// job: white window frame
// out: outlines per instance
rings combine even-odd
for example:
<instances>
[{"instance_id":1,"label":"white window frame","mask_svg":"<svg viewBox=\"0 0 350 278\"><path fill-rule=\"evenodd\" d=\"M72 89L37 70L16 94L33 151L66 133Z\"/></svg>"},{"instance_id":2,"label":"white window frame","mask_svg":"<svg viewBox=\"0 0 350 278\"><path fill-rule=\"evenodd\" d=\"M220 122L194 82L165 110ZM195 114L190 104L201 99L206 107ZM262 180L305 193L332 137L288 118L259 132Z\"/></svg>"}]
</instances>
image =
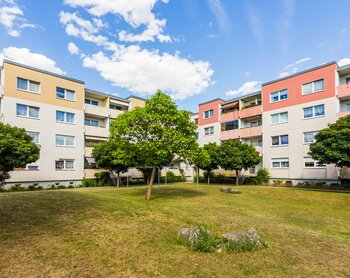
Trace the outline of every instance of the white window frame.
<instances>
[{"instance_id":1,"label":"white window frame","mask_svg":"<svg viewBox=\"0 0 350 278\"><path fill-rule=\"evenodd\" d=\"M302 95L307 95L320 92L324 91L325 87L325 82L324 78L322 78L320 79L319 79L309 82L302 84ZM315 90L315 82L321 81L322 80L323 80L323 89L317 90ZM305 93L304 90L304 85L309 85L310 83L312 88L311 92Z\"/></svg>"},{"instance_id":2,"label":"white window frame","mask_svg":"<svg viewBox=\"0 0 350 278\"><path fill-rule=\"evenodd\" d=\"M40 119L40 107L32 106L24 104L16 103L16 116L19 117L33 119ZM18 115L17 112L17 105L21 105L26 107L26 115ZM30 108L38 109L38 117L33 117L29 115L29 112Z\"/></svg>"},{"instance_id":3,"label":"white window frame","mask_svg":"<svg viewBox=\"0 0 350 278\"><path fill-rule=\"evenodd\" d=\"M212 126L204 128L204 134L205 136L209 136L214 134L214 126ZM208 130L208 133L205 131Z\"/></svg>"},{"instance_id":4,"label":"white window frame","mask_svg":"<svg viewBox=\"0 0 350 278\"><path fill-rule=\"evenodd\" d=\"M75 160L73 159L58 159L56 160L55 161L55 170L58 171L75 171ZM62 169L58 169L56 166L56 163L60 161L63 162L63 167ZM68 168L66 167L67 163L67 161L73 162L73 168Z\"/></svg>"},{"instance_id":5,"label":"white window frame","mask_svg":"<svg viewBox=\"0 0 350 278\"><path fill-rule=\"evenodd\" d=\"M318 164L318 161L315 160L310 157L304 157L303 164L303 168L308 169L322 169L326 168L326 165L322 164ZM306 166L306 163L313 163L313 166Z\"/></svg>"},{"instance_id":6,"label":"white window frame","mask_svg":"<svg viewBox=\"0 0 350 278\"><path fill-rule=\"evenodd\" d=\"M56 122L59 123L71 124L75 124L75 113L67 112L60 110L56 110ZM61 121L57 120L57 112L65 113L64 114L64 121ZM72 114L73 116L73 122L68 122L67 119L67 114Z\"/></svg>"},{"instance_id":7,"label":"white window frame","mask_svg":"<svg viewBox=\"0 0 350 278\"><path fill-rule=\"evenodd\" d=\"M38 142L34 142L34 141L32 142L39 145L40 143L40 132L26 131L26 134L32 137L32 138L34 137L30 134L36 134L38 138Z\"/></svg>"},{"instance_id":8,"label":"white window frame","mask_svg":"<svg viewBox=\"0 0 350 278\"><path fill-rule=\"evenodd\" d=\"M211 110L207 110L203 112L204 118L205 119L209 119L214 117L214 109L209 109ZM208 112L208 117L206 117L206 113Z\"/></svg>"},{"instance_id":9,"label":"white window frame","mask_svg":"<svg viewBox=\"0 0 350 278\"><path fill-rule=\"evenodd\" d=\"M96 127L100 127L100 124L99 120L85 119L84 120L84 125L89 126ZM97 126L91 124L93 122L91 121L97 122ZM86 124L85 121L89 121L90 123L90 124Z\"/></svg>"},{"instance_id":10,"label":"white window frame","mask_svg":"<svg viewBox=\"0 0 350 278\"><path fill-rule=\"evenodd\" d=\"M19 77L17 77L16 80L16 89L22 91L38 94L41 94L41 83L37 81L31 80L25 78ZM27 87L26 89L18 88L18 79L21 79L26 81L27 83ZM30 83L38 83L39 90L38 91L34 91L30 90Z\"/></svg>"},{"instance_id":11,"label":"white window frame","mask_svg":"<svg viewBox=\"0 0 350 278\"><path fill-rule=\"evenodd\" d=\"M56 90L56 97L57 99L61 99L69 101L76 101L76 92L72 90L61 87L58 87L57 85ZM57 96L57 89L59 88L64 90L64 97L62 98ZM68 99L67 96L67 91L73 92L74 94L74 99Z\"/></svg>"},{"instance_id":12,"label":"white window frame","mask_svg":"<svg viewBox=\"0 0 350 278\"><path fill-rule=\"evenodd\" d=\"M289 92L288 89L284 89L270 93L270 103L274 103L282 101L284 101L288 100L289 96ZM287 98L283 99L281 99L281 92L285 92L283 91L287 91ZM274 101L272 99L272 95L274 94L278 94L278 100Z\"/></svg>"},{"instance_id":13,"label":"white window frame","mask_svg":"<svg viewBox=\"0 0 350 278\"><path fill-rule=\"evenodd\" d=\"M319 104L321 105L318 105L306 107L303 108L303 119L309 119L318 118L325 117L326 111L325 105L323 104ZM323 106L323 115L316 116L315 113L315 108L319 106ZM309 109L307 108L312 108L312 117L305 117L305 114L304 109Z\"/></svg>"},{"instance_id":14,"label":"white window frame","mask_svg":"<svg viewBox=\"0 0 350 278\"><path fill-rule=\"evenodd\" d=\"M61 147L74 148L75 146L75 136L68 135L56 134L55 138L56 142L55 140L56 147ZM62 136L64 138L63 142L64 140L64 144L62 145L57 144L57 138L58 136ZM67 145L67 137L69 137L73 138L73 145Z\"/></svg>"},{"instance_id":15,"label":"white window frame","mask_svg":"<svg viewBox=\"0 0 350 278\"><path fill-rule=\"evenodd\" d=\"M271 136L271 147L275 147L288 146L289 144L289 135L287 134L282 134L284 135L279 135ZM281 137L283 136L287 136L288 138L288 144L282 144L281 141L282 143ZM278 137L279 143L278 145L273 145L272 140L273 137Z\"/></svg>"},{"instance_id":16,"label":"white window frame","mask_svg":"<svg viewBox=\"0 0 350 278\"><path fill-rule=\"evenodd\" d=\"M99 106L99 101L97 100L92 99L88 98L85 98L84 100L84 104L86 104L94 106ZM96 102L97 104L98 105L92 104L92 102Z\"/></svg>"},{"instance_id":17,"label":"white window frame","mask_svg":"<svg viewBox=\"0 0 350 278\"><path fill-rule=\"evenodd\" d=\"M271 161L271 169L289 169L290 165L289 164L289 158L272 158ZM275 162L278 162L280 166L278 167L273 167L273 163ZM288 167L282 167L282 163L284 162L288 162Z\"/></svg>"},{"instance_id":18,"label":"white window frame","mask_svg":"<svg viewBox=\"0 0 350 278\"><path fill-rule=\"evenodd\" d=\"M303 132L303 143L306 144L311 144L316 142L315 138L316 134L318 134L319 131L305 131L307 132ZM314 138L313 142L307 142L305 141L305 137L306 133L313 133L313 138Z\"/></svg>"},{"instance_id":19,"label":"white window frame","mask_svg":"<svg viewBox=\"0 0 350 278\"><path fill-rule=\"evenodd\" d=\"M282 113L278 113L272 114L270 116L270 124L272 125L281 124L288 123L288 112L280 112ZM281 114L287 114L287 120L285 121L281 121ZM278 122L274 123L272 121L272 117L277 115L278 117Z\"/></svg>"},{"instance_id":20,"label":"white window frame","mask_svg":"<svg viewBox=\"0 0 350 278\"><path fill-rule=\"evenodd\" d=\"M345 106L345 111L350 111L350 103L346 103Z\"/></svg>"}]
</instances>

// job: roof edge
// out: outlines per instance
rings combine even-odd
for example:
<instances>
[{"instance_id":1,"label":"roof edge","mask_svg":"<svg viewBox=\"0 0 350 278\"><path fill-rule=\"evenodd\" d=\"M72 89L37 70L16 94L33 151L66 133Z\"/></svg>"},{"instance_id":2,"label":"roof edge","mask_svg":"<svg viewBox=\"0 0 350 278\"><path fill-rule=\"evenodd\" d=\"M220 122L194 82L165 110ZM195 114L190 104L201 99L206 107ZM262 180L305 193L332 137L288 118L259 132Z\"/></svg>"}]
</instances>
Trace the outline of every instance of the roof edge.
<instances>
[{"instance_id":1,"label":"roof edge","mask_svg":"<svg viewBox=\"0 0 350 278\"><path fill-rule=\"evenodd\" d=\"M130 103L130 101L126 99L115 96L114 95L101 92L100 92L92 89L86 88L83 90L86 92L88 92L104 96L109 97L125 102Z\"/></svg>"}]
</instances>

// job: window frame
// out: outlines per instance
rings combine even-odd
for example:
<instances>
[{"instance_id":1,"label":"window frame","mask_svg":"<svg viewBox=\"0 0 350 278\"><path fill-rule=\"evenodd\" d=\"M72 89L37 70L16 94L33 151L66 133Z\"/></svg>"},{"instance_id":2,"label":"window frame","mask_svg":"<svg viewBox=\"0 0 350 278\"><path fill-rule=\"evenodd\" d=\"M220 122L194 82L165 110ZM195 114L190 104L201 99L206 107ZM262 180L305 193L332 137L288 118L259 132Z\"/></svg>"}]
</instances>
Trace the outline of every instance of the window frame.
<instances>
[{"instance_id":1,"label":"window frame","mask_svg":"<svg viewBox=\"0 0 350 278\"><path fill-rule=\"evenodd\" d=\"M283 112L272 114L270 116L270 124L273 125L288 123L289 119L289 115L288 110L287 112ZM286 114L287 116L287 120L285 121L281 121L281 114ZM274 123L273 124L272 117L274 116L278 115L276 116L278 116L278 122Z\"/></svg>"},{"instance_id":2,"label":"window frame","mask_svg":"<svg viewBox=\"0 0 350 278\"><path fill-rule=\"evenodd\" d=\"M319 131L305 131L307 132L303 132L303 144L307 144L308 145L316 142L315 138L316 134L318 134ZM314 138L313 142L307 142L305 141L305 137L306 133L313 133L313 140Z\"/></svg>"},{"instance_id":3,"label":"window frame","mask_svg":"<svg viewBox=\"0 0 350 278\"><path fill-rule=\"evenodd\" d=\"M208 126L210 127L205 127L204 130L204 134L205 136L209 136L214 135L214 126ZM206 130L209 130L209 133L207 135ZM212 131L211 133L210 131L211 129Z\"/></svg>"},{"instance_id":4,"label":"window frame","mask_svg":"<svg viewBox=\"0 0 350 278\"><path fill-rule=\"evenodd\" d=\"M75 171L75 159L64 159L60 158L60 159L55 160L55 170L58 171ZM72 162L73 162L73 168L67 168L67 161ZM63 162L63 168L57 168L57 162Z\"/></svg>"},{"instance_id":5,"label":"window frame","mask_svg":"<svg viewBox=\"0 0 350 278\"><path fill-rule=\"evenodd\" d=\"M56 147L62 147L71 148L75 148L76 144L75 140L75 136L68 135L56 134L55 137L55 143ZM59 136L63 137L64 144L63 145L57 144L57 137ZM67 145L67 137L69 137L73 138L73 145Z\"/></svg>"},{"instance_id":6,"label":"window frame","mask_svg":"<svg viewBox=\"0 0 350 278\"><path fill-rule=\"evenodd\" d=\"M305 95L309 95L315 93L323 92L325 89L325 79L323 78L319 79L309 82L305 83L302 84L302 93L303 97ZM321 90L317 90L316 92L315 88L315 83L319 81L323 80L321 81L323 81L323 88ZM307 84L311 84L312 89L311 92L305 93L304 90L304 85L309 85Z\"/></svg>"},{"instance_id":7,"label":"window frame","mask_svg":"<svg viewBox=\"0 0 350 278\"><path fill-rule=\"evenodd\" d=\"M56 98L59 99L70 101L74 101L75 103L76 99L76 92L72 90L61 87L56 86ZM62 98L58 96L57 91L59 89L63 89L64 91L64 97ZM74 99L71 99L67 98L67 91L75 93L74 94Z\"/></svg>"},{"instance_id":8,"label":"window frame","mask_svg":"<svg viewBox=\"0 0 350 278\"><path fill-rule=\"evenodd\" d=\"M210 119L214 117L214 109L209 109L211 110L207 110L203 112L204 117L202 118L206 119ZM208 112L208 117L206 117L206 113ZM210 115L211 113L210 112L212 111L212 115Z\"/></svg>"},{"instance_id":9,"label":"window frame","mask_svg":"<svg viewBox=\"0 0 350 278\"><path fill-rule=\"evenodd\" d=\"M75 124L75 113L67 112L60 110L56 110L56 122L58 123L71 124ZM61 121L57 119L57 115L59 112L63 113L64 120L62 121ZM69 114L73 115L73 122L71 122L67 121L67 115Z\"/></svg>"},{"instance_id":10,"label":"window frame","mask_svg":"<svg viewBox=\"0 0 350 278\"><path fill-rule=\"evenodd\" d=\"M40 107L39 107L28 105L17 103L16 104L16 115L17 117L33 119L40 119ZM19 115L18 112L18 107L19 105L27 107L26 108L26 115ZM30 108L33 108L38 110L38 117L34 117L30 116Z\"/></svg>"},{"instance_id":11,"label":"window frame","mask_svg":"<svg viewBox=\"0 0 350 278\"><path fill-rule=\"evenodd\" d=\"M279 135L271 136L271 147L281 147L288 146L289 144L289 135L287 134L282 134L284 135ZM286 144L282 144L282 139L280 138L284 136L287 136L288 140L288 143ZM274 145L273 143L273 139L274 137L278 137L278 145Z\"/></svg>"},{"instance_id":12,"label":"window frame","mask_svg":"<svg viewBox=\"0 0 350 278\"><path fill-rule=\"evenodd\" d=\"M271 158L271 169L289 169L290 167L289 162L289 158ZM278 162L279 163L279 167L273 167L273 163L275 162ZM288 162L288 167L282 167L282 163L286 163L284 162Z\"/></svg>"},{"instance_id":13,"label":"window frame","mask_svg":"<svg viewBox=\"0 0 350 278\"><path fill-rule=\"evenodd\" d=\"M20 77L17 77L16 80L16 89L18 90L27 92L37 94L41 94L41 83L37 81L32 80ZM22 79L22 80L26 81L26 89L20 88L18 86L18 79ZM33 83L37 83L38 85L38 91L34 91L30 90L30 84Z\"/></svg>"},{"instance_id":14,"label":"window frame","mask_svg":"<svg viewBox=\"0 0 350 278\"><path fill-rule=\"evenodd\" d=\"M26 131L26 134L32 137L33 140L34 137L30 134L36 134L38 139L38 142L31 141L34 143L38 145L40 144L40 132L28 131Z\"/></svg>"},{"instance_id":15,"label":"window frame","mask_svg":"<svg viewBox=\"0 0 350 278\"><path fill-rule=\"evenodd\" d=\"M318 118L325 117L325 104L319 104L321 105L317 105L306 107L303 108L303 119L306 120L304 119L309 119ZM316 116L315 113L315 111L316 107L320 107L318 106L323 106L323 115ZM312 116L310 117L305 117L305 109L309 109L311 108L312 110Z\"/></svg>"},{"instance_id":16,"label":"window frame","mask_svg":"<svg viewBox=\"0 0 350 278\"><path fill-rule=\"evenodd\" d=\"M313 159L310 157L304 157L303 160L303 168L306 169L324 169L326 168L326 164L318 164L318 161ZM306 166L306 163L313 163L313 166Z\"/></svg>"},{"instance_id":17,"label":"window frame","mask_svg":"<svg viewBox=\"0 0 350 278\"><path fill-rule=\"evenodd\" d=\"M275 91L270 93L270 103L274 103L282 101L284 101L288 100L289 96L289 92L287 87L286 89L278 90L280 91ZM287 98L283 99L281 99L281 92L283 92L286 91L287 93ZM272 99L272 95L274 94L278 94L278 100L274 101Z\"/></svg>"},{"instance_id":18,"label":"window frame","mask_svg":"<svg viewBox=\"0 0 350 278\"><path fill-rule=\"evenodd\" d=\"M100 127L99 121L98 120L84 119L84 125L89 126L96 127ZM97 125L92 125L92 122L97 122ZM89 124L86 124L87 121L89 121Z\"/></svg>"}]
</instances>

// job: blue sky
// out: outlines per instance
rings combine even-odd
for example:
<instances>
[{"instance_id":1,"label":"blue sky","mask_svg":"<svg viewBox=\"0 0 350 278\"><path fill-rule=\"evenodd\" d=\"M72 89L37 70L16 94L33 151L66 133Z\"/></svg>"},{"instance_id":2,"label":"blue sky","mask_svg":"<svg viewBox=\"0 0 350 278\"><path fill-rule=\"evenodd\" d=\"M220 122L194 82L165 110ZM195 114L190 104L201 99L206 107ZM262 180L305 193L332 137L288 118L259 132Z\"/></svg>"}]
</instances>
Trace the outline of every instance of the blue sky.
<instances>
[{"instance_id":1,"label":"blue sky","mask_svg":"<svg viewBox=\"0 0 350 278\"><path fill-rule=\"evenodd\" d=\"M348 15L349 1L345 0L330 1L326 0L254 0L128 0L122 1L100 0L52 0L48 1L0 0L0 59L4 57L23 63L64 74L85 81L88 88L125 97L131 94L148 97L158 88L170 94L176 101L180 108L196 111L199 103L218 97L230 99L258 89L261 83L330 61L337 60L342 64L350 62L350 19Z\"/></svg>"}]
</instances>

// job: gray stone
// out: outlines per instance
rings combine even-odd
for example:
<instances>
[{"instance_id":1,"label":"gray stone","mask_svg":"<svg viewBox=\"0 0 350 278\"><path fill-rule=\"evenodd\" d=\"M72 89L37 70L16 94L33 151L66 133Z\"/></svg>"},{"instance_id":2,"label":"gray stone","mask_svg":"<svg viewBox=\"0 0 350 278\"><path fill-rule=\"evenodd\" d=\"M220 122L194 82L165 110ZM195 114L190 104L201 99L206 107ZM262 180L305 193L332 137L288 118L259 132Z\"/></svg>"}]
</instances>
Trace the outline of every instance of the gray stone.
<instances>
[{"instance_id":1,"label":"gray stone","mask_svg":"<svg viewBox=\"0 0 350 278\"><path fill-rule=\"evenodd\" d=\"M239 231L231 233L225 234L222 236L225 238L234 241L241 241L245 239L246 238L250 239L251 241L255 243L260 247L266 247L265 243L263 241L259 236L257 232L254 228L250 228L247 232L243 232Z\"/></svg>"},{"instance_id":2,"label":"gray stone","mask_svg":"<svg viewBox=\"0 0 350 278\"><path fill-rule=\"evenodd\" d=\"M188 243L189 245L193 245L197 242L199 233L199 229L197 228L190 227L188 228L184 228L180 229L179 234L178 232L178 237L184 238Z\"/></svg>"},{"instance_id":3,"label":"gray stone","mask_svg":"<svg viewBox=\"0 0 350 278\"><path fill-rule=\"evenodd\" d=\"M229 187L230 186L223 185L220 190L225 193L240 194L241 192L240 190Z\"/></svg>"}]
</instances>

